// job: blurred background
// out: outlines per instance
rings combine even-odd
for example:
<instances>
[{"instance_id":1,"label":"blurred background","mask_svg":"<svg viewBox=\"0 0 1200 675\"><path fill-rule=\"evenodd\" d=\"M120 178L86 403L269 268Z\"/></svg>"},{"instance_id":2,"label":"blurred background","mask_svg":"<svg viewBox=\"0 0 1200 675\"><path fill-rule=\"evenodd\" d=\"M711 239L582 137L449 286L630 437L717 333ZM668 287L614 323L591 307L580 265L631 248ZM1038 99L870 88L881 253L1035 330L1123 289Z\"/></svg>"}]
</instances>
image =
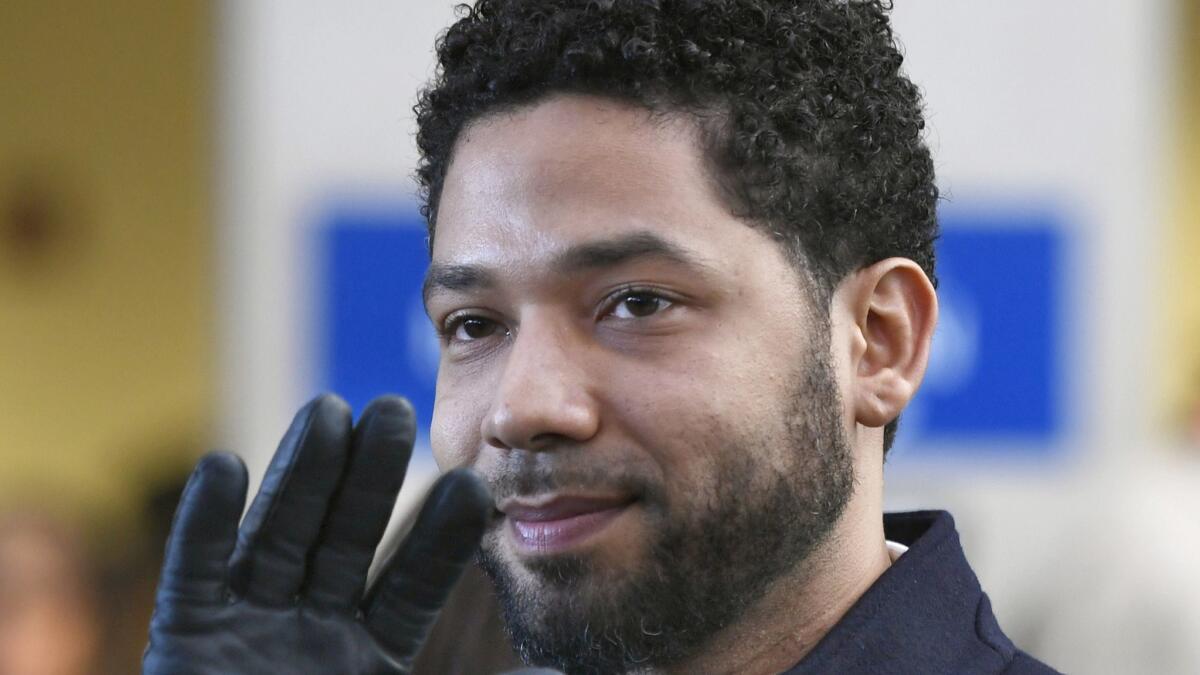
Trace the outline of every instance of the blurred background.
<instances>
[{"instance_id":1,"label":"blurred background","mask_svg":"<svg viewBox=\"0 0 1200 675\"><path fill-rule=\"evenodd\" d=\"M412 103L433 68L432 40L455 17L452 2L407 0L100 3L8 0L0 10L0 675L132 672L140 659L164 534L186 473L202 451L217 446L242 453L257 478L295 409L318 390L337 390L359 409L378 392L406 392L428 424L437 349L415 293L425 268L424 234L415 199ZM923 88L944 201L940 256L943 314L927 384L905 419L888 470L888 508L948 507L1001 621L1017 644L1068 672L1200 672L1200 324L1200 3L1195 0L1007 0L897 0L893 17L910 76ZM435 472L426 447L419 451L409 496Z\"/></svg>"}]
</instances>

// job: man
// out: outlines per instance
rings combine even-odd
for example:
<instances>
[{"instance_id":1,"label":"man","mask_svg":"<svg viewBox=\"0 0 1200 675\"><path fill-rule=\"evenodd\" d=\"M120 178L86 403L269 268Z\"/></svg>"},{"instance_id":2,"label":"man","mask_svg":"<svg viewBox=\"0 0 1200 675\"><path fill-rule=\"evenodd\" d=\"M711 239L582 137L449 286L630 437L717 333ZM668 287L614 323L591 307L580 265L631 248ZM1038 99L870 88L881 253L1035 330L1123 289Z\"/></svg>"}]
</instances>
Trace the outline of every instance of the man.
<instances>
[{"instance_id":1,"label":"man","mask_svg":"<svg viewBox=\"0 0 1200 675\"><path fill-rule=\"evenodd\" d=\"M525 663L575 673L1050 672L1005 639L962 553L948 514L882 515L883 462L900 414L923 378L937 314L933 266L936 191L916 87L906 79L881 2L729 0L480 0L439 40L439 73L416 107L432 261L425 289L426 309L443 344L431 442L444 476L379 582L363 597L366 571L400 482L413 435L411 411L393 397L377 400L353 428L346 405L329 396L310 403L289 431L239 532L246 471L231 456L212 456L198 467L177 516L145 664L147 672L406 672L450 587L482 538L478 561L494 585L511 643ZM446 617L435 645L475 658L460 639L467 625Z\"/></svg>"}]
</instances>

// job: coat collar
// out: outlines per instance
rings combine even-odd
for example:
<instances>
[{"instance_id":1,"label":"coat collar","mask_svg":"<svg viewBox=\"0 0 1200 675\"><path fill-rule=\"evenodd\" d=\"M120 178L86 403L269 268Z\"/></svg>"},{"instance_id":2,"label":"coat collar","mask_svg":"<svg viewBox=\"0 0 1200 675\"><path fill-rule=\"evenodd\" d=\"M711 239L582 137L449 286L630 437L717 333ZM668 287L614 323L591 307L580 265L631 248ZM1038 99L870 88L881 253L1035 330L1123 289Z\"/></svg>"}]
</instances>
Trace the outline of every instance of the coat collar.
<instances>
[{"instance_id":1,"label":"coat collar","mask_svg":"<svg viewBox=\"0 0 1200 675\"><path fill-rule=\"evenodd\" d=\"M1012 660L1016 649L999 628L987 598L965 558L951 515L939 510L884 515L885 538L907 545L909 549L880 577L806 657L785 675L839 672L940 673L1001 672Z\"/></svg>"}]
</instances>

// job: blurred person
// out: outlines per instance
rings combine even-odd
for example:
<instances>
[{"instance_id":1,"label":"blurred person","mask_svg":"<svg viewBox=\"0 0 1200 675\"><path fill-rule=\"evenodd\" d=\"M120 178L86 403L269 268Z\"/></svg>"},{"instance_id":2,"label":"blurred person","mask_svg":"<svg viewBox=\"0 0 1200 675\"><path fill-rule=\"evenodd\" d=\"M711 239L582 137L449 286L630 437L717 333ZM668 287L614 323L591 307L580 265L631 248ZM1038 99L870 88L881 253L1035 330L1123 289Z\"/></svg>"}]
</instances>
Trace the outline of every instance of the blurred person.
<instances>
[{"instance_id":1,"label":"blurred person","mask_svg":"<svg viewBox=\"0 0 1200 675\"><path fill-rule=\"evenodd\" d=\"M170 524L188 473L171 467L168 471L147 475L141 480L140 513L133 523L124 523L125 537L119 550L108 555L103 563L100 590L100 615L105 629L103 637L102 668L92 672L128 673L137 671L145 648L145 630L154 606L155 587ZM168 456L195 458L197 452L187 445L157 443L155 452Z\"/></svg>"},{"instance_id":2,"label":"blurred person","mask_svg":"<svg viewBox=\"0 0 1200 675\"><path fill-rule=\"evenodd\" d=\"M438 40L438 74L417 103L419 170L432 251L424 302L443 345L430 443L445 475L436 483L408 535L368 591L366 575L401 483L415 433L412 409L398 397L377 398L354 424L347 405L332 395L316 399L297 414L239 528L248 480L240 459L219 453L202 460L184 492L170 539L143 669L148 673L406 673L415 665L473 672L510 665L488 637L497 610L520 662L573 673L740 672L1053 673L1016 647L999 628L946 512L882 513L883 463L900 415L923 379L937 315L934 267L937 193L918 91L904 74L883 1L639 0L479 0ZM495 598L475 581L451 606L418 662L418 652L441 606L477 551Z\"/></svg>"},{"instance_id":3,"label":"blurred person","mask_svg":"<svg viewBox=\"0 0 1200 675\"><path fill-rule=\"evenodd\" d=\"M79 537L46 517L18 512L7 515L0 522L0 675L89 675L97 671L101 631L97 614L95 581Z\"/></svg>"}]
</instances>

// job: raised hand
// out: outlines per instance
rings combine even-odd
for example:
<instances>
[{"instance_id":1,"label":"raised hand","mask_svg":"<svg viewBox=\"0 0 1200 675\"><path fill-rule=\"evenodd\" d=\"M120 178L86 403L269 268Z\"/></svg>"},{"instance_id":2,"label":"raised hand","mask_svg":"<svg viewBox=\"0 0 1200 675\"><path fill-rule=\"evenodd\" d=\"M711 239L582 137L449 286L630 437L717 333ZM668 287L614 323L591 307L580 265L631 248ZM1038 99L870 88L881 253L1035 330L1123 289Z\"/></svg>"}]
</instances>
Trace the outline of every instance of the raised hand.
<instances>
[{"instance_id":1,"label":"raised hand","mask_svg":"<svg viewBox=\"0 0 1200 675\"><path fill-rule=\"evenodd\" d=\"M335 396L314 399L298 413L271 462L260 490L239 529L238 521L246 498L247 476L244 464L230 453L212 453L201 460L184 490L168 543L142 671L147 675L180 674L336 673L340 675L405 673L452 586L474 554L493 507L483 482L468 470L454 470L441 477L431 491L408 538L387 563L373 588L365 592L367 571L403 481L415 434L414 416L407 402L397 397L376 398L353 427L349 407Z\"/></svg>"}]
</instances>

